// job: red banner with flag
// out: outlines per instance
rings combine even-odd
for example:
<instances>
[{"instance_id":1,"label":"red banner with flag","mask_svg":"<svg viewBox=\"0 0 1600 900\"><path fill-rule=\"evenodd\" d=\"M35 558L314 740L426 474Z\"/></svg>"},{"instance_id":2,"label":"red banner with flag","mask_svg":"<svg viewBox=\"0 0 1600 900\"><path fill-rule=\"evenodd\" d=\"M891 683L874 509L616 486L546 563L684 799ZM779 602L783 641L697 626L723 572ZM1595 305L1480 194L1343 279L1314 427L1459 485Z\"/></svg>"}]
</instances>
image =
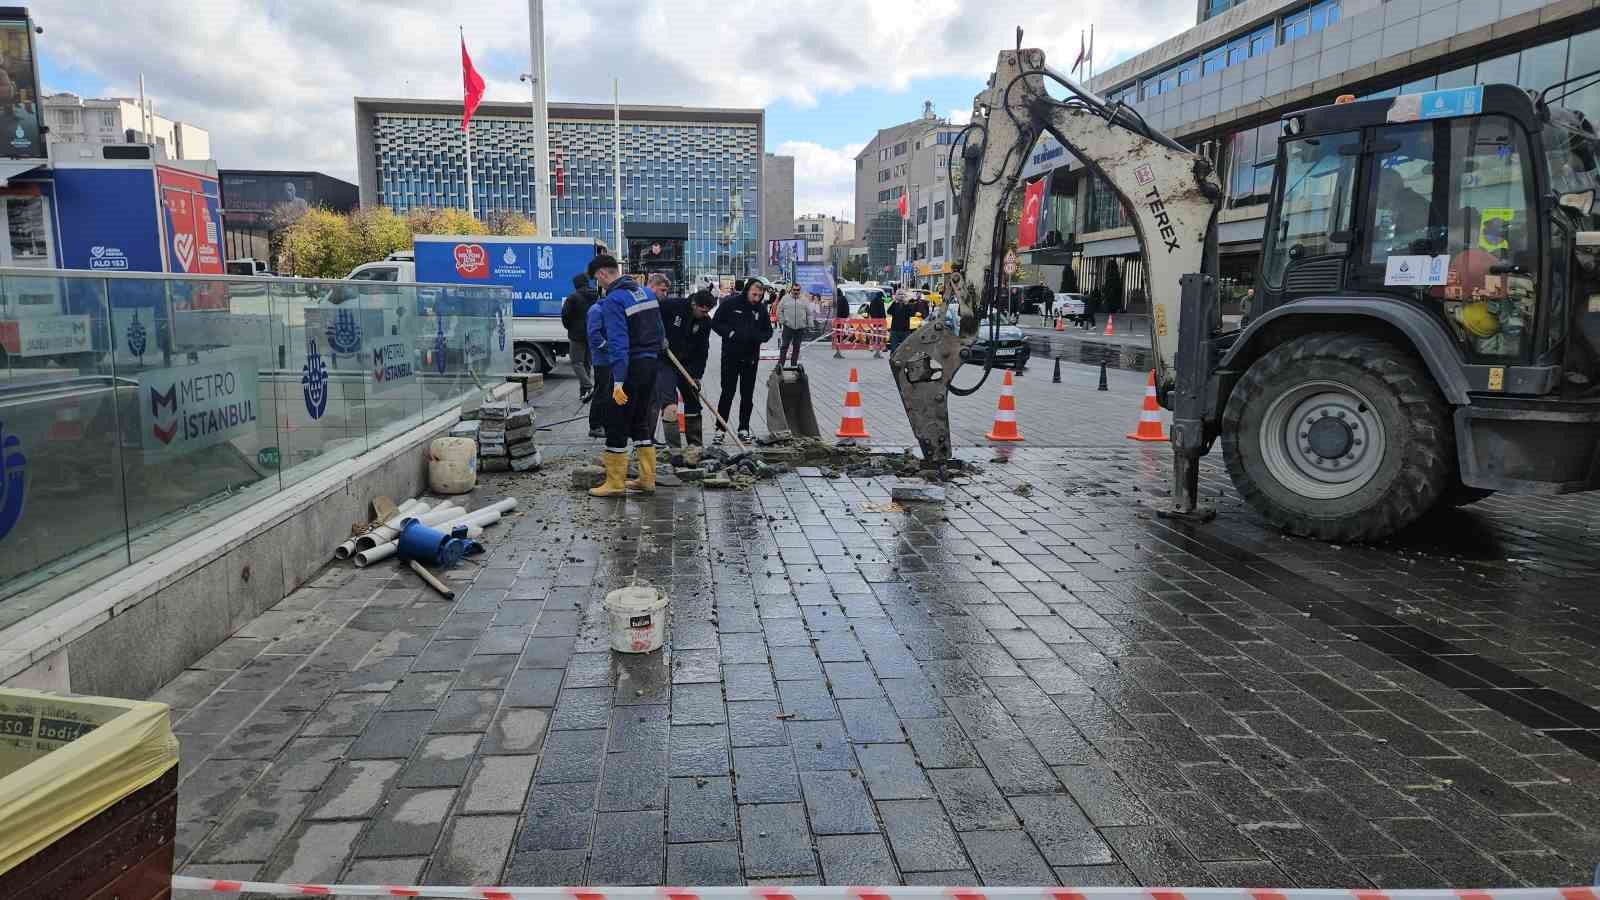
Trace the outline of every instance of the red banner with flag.
<instances>
[{"instance_id":1,"label":"red banner with flag","mask_svg":"<svg viewBox=\"0 0 1600 900\"><path fill-rule=\"evenodd\" d=\"M902 194L899 198L897 206L899 215L902 219L909 219L909 213L908 200L906 194Z\"/></svg>"},{"instance_id":2,"label":"red banner with flag","mask_svg":"<svg viewBox=\"0 0 1600 900\"><path fill-rule=\"evenodd\" d=\"M462 35L461 42L461 58L463 74L464 112L462 119L462 130L466 132L471 118L482 99L486 86L483 78L476 70L469 55Z\"/></svg>"},{"instance_id":3,"label":"red banner with flag","mask_svg":"<svg viewBox=\"0 0 1600 900\"><path fill-rule=\"evenodd\" d=\"M1042 177L1026 186L1022 210L1018 228L1017 244L1019 248L1033 247L1039 237L1039 224L1043 209L1047 179Z\"/></svg>"}]
</instances>

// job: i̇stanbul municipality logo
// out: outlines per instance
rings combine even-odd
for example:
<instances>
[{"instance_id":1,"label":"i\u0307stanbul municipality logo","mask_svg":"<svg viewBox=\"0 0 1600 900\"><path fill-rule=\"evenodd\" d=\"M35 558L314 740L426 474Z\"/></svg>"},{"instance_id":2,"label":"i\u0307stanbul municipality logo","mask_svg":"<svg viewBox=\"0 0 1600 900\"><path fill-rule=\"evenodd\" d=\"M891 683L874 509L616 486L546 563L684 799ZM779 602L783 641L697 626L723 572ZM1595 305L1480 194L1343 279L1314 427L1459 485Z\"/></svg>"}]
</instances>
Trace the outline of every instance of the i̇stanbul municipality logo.
<instances>
[{"instance_id":1,"label":"i\u0307stanbul municipality logo","mask_svg":"<svg viewBox=\"0 0 1600 900\"><path fill-rule=\"evenodd\" d=\"M312 420L320 419L326 411L328 400L328 368L318 352L314 338L308 338L306 360L302 370L302 388L305 407Z\"/></svg>"}]
</instances>

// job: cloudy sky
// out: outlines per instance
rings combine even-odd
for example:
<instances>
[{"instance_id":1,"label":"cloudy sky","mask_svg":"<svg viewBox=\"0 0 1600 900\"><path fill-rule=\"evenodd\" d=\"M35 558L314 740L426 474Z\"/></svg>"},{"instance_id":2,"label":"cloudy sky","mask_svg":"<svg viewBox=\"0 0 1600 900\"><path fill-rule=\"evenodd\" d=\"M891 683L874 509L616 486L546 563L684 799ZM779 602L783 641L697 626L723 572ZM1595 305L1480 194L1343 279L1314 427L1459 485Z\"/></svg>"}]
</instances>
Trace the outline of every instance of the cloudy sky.
<instances>
[{"instance_id":1,"label":"cloudy sky","mask_svg":"<svg viewBox=\"0 0 1600 900\"><path fill-rule=\"evenodd\" d=\"M929 99L941 114L965 113L1001 49L1013 46L1016 25L1026 28L1026 44L1045 48L1052 64L1065 71L1077 54L1080 29L1096 24L1096 69L1101 69L1193 25L1195 0L1085 0L1016 4L971 0L547 0L545 18L552 100L609 101L612 77L620 78L623 102L766 107L768 150L796 156L797 212L841 213L851 207L854 154L877 128L914 118ZM519 100L528 96L517 76L528 68L527 3L519 0L449 4L433 0L143 0L131 7L97 0L34 0L31 12L46 32L38 40L45 88L96 96L134 95L141 71L159 112L210 129L214 157L222 167L312 169L354 180L352 96L460 97L456 28L460 24L492 99Z\"/></svg>"}]
</instances>

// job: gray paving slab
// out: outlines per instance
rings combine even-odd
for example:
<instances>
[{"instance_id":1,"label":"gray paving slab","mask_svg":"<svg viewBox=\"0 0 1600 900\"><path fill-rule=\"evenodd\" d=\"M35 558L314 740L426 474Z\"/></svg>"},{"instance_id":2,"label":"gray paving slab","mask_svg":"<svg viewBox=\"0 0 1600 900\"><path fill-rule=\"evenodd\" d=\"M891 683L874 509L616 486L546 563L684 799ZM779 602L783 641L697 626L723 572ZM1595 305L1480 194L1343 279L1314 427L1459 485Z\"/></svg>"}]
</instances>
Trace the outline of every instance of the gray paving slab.
<instances>
[{"instance_id":1,"label":"gray paving slab","mask_svg":"<svg viewBox=\"0 0 1600 900\"><path fill-rule=\"evenodd\" d=\"M488 532L482 566L457 569L458 603L436 603L401 569L331 567L161 691L181 712L180 863L329 879L388 863L399 880L486 877L546 884L870 882L1306 885L1380 889L1574 881L1600 852L1590 813L1600 801L1600 675L1589 640L1600 628L1585 601L1599 565L1584 550L1600 513L1597 498L1491 498L1379 546L1334 546L1284 539L1242 505L1213 459L1201 474L1222 515L1206 528L1175 527L1146 512L1166 489L1166 449L1125 442L1144 384L1131 372L1095 393L1096 368L1065 365L1063 385L1024 374L1016 392L1026 444L1001 460L970 443L993 422L993 384L951 408L957 441L984 472L948 489L943 507L881 512L887 481L794 472L746 493L675 488L619 506L568 491L561 468L595 452L577 425L548 434L549 475L483 476L469 506L514 492L527 513ZM608 651L599 597L632 576L670 587L677 619L667 651L623 658ZM872 368L862 385L876 439L911 442L885 369ZM570 400L566 377L553 377L542 403ZM821 360L814 379L838 380L837 361Z\"/></svg>"}]
</instances>

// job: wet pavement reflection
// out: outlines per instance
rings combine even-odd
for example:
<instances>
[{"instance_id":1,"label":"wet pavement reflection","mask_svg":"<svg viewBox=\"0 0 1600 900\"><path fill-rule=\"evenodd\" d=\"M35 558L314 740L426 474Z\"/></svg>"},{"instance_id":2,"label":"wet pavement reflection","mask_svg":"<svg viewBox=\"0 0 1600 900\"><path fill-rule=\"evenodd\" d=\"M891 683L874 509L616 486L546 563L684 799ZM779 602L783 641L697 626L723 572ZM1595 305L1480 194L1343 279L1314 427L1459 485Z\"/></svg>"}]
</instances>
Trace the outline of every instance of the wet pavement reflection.
<instances>
[{"instance_id":1,"label":"wet pavement reflection","mask_svg":"<svg viewBox=\"0 0 1600 900\"><path fill-rule=\"evenodd\" d=\"M1325 545L1275 534L1243 505L1209 460L1201 484L1221 515L1203 527L1156 518L1168 465L1165 448L1022 448L969 452L981 473L948 486L945 504L889 504L890 480L784 476L742 493L678 489L616 503L568 491L558 463L541 476L487 476L478 496L519 495L524 514L488 535L490 554L453 572L459 600L440 604L401 570L332 568L167 688L185 754L179 856L191 873L311 882L385 871L433 881L455 872L492 873L501 883L897 883L1165 884L1377 888L1585 884L1600 850L1600 622L1595 545L1600 499L1492 497L1466 509L1445 511L1377 546ZM612 654L603 594L634 580L663 588L673 600L669 646L651 655ZM306 639L306 617L319 617L321 642Z\"/></svg>"}]
</instances>

